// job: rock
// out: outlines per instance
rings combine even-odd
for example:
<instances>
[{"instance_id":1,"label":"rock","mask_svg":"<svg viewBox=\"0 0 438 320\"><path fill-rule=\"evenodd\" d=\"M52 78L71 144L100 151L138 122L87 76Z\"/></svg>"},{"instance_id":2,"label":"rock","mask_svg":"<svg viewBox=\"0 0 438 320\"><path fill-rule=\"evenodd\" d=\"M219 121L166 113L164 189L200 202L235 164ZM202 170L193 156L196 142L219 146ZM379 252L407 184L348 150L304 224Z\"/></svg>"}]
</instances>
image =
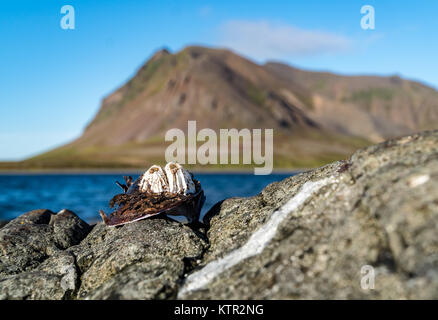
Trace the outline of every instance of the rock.
<instances>
[{"instance_id":1,"label":"rock","mask_svg":"<svg viewBox=\"0 0 438 320\"><path fill-rule=\"evenodd\" d=\"M23 215L11 221L0 230L0 275L15 274L33 269L49 257L53 255L57 252L79 243L88 233L90 229L89 225L77 217L74 213L64 210L57 214L47 210L34 210Z\"/></svg>"},{"instance_id":2,"label":"rock","mask_svg":"<svg viewBox=\"0 0 438 320\"><path fill-rule=\"evenodd\" d=\"M48 258L36 268L22 273L4 276L0 276L0 299L33 299L58 300L71 298L76 288L78 276L75 266L75 260L73 256L65 252L58 252Z\"/></svg>"},{"instance_id":3,"label":"rock","mask_svg":"<svg viewBox=\"0 0 438 320\"><path fill-rule=\"evenodd\" d=\"M0 229L5 225L9 222L7 221L0 220Z\"/></svg>"},{"instance_id":4,"label":"rock","mask_svg":"<svg viewBox=\"0 0 438 320\"><path fill-rule=\"evenodd\" d=\"M11 221L0 230L0 299L59 299L68 298L76 289L77 274L75 264L75 257L64 250L79 243L90 231L90 226L79 218L72 212L64 210L56 214L48 210L33 210Z\"/></svg>"},{"instance_id":5,"label":"rock","mask_svg":"<svg viewBox=\"0 0 438 320\"><path fill-rule=\"evenodd\" d=\"M258 195L250 198L231 198L216 204L203 219L209 230L194 229L168 218L158 217L112 228L99 222L92 228L70 211L64 210L56 214L48 210L35 210L18 217L0 229L0 299L297 299L437 299L438 293L438 130L392 140L357 152L347 161L341 161L291 177L268 186Z\"/></svg>"},{"instance_id":6,"label":"rock","mask_svg":"<svg viewBox=\"0 0 438 320\"><path fill-rule=\"evenodd\" d=\"M175 296L181 279L205 250L207 243L201 234L171 219L150 219L112 229L99 222L93 229L70 211L64 210L56 214L48 210L34 210L13 220L0 231L0 299L104 299L108 298L127 299L163 299Z\"/></svg>"},{"instance_id":7,"label":"rock","mask_svg":"<svg viewBox=\"0 0 438 320\"><path fill-rule=\"evenodd\" d=\"M77 264L82 275L78 298L85 299L160 299L171 298L176 295L180 281L192 262L200 258L207 245L201 234L178 222L170 219L152 218L113 228L100 223L92 231L79 245L69 249L76 257Z\"/></svg>"},{"instance_id":8,"label":"rock","mask_svg":"<svg viewBox=\"0 0 438 320\"><path fill-rule=\"evenodd\" d=\"M438 130L393 140L356 152L349 161L341 161L271 184L255 197L228 199L212 208L205 217L205 222L210 225L208 236L210 244L197 270L190 274L179 291L178 298L203 299L428 299L438 299Z\"/></svg>"}]
</instances>

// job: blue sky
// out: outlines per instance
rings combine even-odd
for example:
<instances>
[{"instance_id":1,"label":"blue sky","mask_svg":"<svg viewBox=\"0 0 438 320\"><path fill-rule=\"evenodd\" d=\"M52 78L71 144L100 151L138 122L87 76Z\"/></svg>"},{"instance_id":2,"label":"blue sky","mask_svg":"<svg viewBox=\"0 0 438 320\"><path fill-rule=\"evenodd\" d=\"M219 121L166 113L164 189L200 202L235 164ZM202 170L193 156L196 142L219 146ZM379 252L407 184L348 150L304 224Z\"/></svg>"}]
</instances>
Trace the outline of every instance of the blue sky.
<instances>
[{"instance_id":1,"label":"blue sky","mask_svg":"<svg viewBox=\"0 0 438 320\"><path fill-rule=\"evenodd\" d=\"M355 0L337 1L316 0L296 1L209 1L203 0L187 1L91 1L27 1L0 1L0 160L19 160L62 144L79 136L86 125L97 112L101 99L129 79L156 49L165 47L175 52L190 44L228 47L258 62L269 60L282 60L295 66L313 70L327 70L347 74L370 74L389 75L396 74L421 81L438 88L438 23L437 19L438 1L419 0L415 1L359 1ZM75 8L75 30L64 30L60 27L61 7L68 4ZM360 8L367 4L375 7L375 30L362 30Z\"/></svg>"}]
</instances>

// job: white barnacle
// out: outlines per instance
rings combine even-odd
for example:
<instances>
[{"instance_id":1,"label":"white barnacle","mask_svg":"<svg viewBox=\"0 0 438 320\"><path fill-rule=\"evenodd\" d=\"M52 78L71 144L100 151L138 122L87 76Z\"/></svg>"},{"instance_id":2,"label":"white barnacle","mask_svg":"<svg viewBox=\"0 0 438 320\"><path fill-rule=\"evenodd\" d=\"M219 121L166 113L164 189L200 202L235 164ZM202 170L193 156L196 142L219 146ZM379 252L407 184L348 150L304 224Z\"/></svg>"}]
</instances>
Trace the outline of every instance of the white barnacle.
<instances>
[{"instance_id":1,"label":"white barnacle","mask_svg":"<svg viewBox=\"0 0 438 320\"><path fill-rule=\"evenodd\" d=\"M140 181L139 186L140 190L143 192L161 193L164 192L169 191L169 187L166 175L161 167L157 165L153 165L144 173Z\"/></svg>"},{"instance_id":2,"label":"white barnacle","mask_svg":"<svg viewBox=\"0 0 438 320\"><path fill-rule=\"evenodd\" d=\"M181 166L179 163L170 162L166 165L164 170L166 174L170 193L181 193L186 194L195 193L196 189L195 184L190 173Z\"/></svg>"}]
</instances>

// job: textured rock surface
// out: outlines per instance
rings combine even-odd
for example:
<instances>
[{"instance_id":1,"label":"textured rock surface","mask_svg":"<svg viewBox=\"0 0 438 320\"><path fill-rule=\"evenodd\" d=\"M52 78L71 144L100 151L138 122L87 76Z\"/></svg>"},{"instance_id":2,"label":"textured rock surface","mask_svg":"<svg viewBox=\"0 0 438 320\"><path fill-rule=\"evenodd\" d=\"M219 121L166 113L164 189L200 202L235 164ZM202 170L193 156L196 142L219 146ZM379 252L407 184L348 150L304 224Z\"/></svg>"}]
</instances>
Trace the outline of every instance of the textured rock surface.
<instances>
[{"instance_id":1,"label":"textured rock surface","mask_svg":"<svg viewBox=\"0 0 438 320\"><path fill-rule=\"evenodd\" d=\"M218 205L204 218L211 226L207 234L211 244L198 271L191 274L179 294L179 298L248 299L267 298L271 299L316 298L326 299L353 298L438 298L438 132L435 131L389 141L355 153L348 162L339 162L289 178L269 186L258 196L246 199L229 199ZM273 238L262 248L261 253L234 263L212 277L212 273L233 257L233 252L250 241L250 237L270 219L275 211L291 199L299 200L306 182L317 181L325 179L326 183L307 198L302 205L288 213L278 227ZM373 266L375 273L374 290L362 289L361 278L369 273L361 274L361 268L365 265ZM208 270L209 280L205 281L202 265Z\"/></svg>"},{"instance_id":2,"label":"textured rock surface","mask_svg":"<svg viewBox=\"0 0 438 320\"><path fill-rule=\"evenodd\" d=\"M168 219L150 219L116 228L110 228L101 223L92 228L67 209L57 214L47 210L34 210L12 221L0 230L0 299L137 299L170 298L176 295L178 286L183 275L205 250L206 242L201 234L175 221Z\"/></svg>"},{"instance_id":3,"label":"textured rock surface","mask_svg":"<svg viewBox=\"0 0 438 320\"><path fill-rule=\"evenodd\" d=\"M154 218L110 229L100 222L92 228L70 211L64 210L57 214L44 210L31 211L0 228L0 299L164 299L181 298L224 299L333 299L354 298L361 299L438 298L438 130L393 140L357 152L347 161L338 162L270 184L259 195L249 198L231 198L215 205L205 217L208 241L202 233L170 219ZM368 265L375 269L374 289L362 289L363 279L362 268Z\"/></svg>"},{"instance_id":4,"label":"textured rock surface","mask_svg":"<svg viewBox=\"0 0 438 320\"><path fill-rule=\"evenodd\" d=\"M111 229L100 222L92 231L78 246L73 247L68 250L75 255L81 274L81 284L78 294L78 298L105 299L161 299L175 297L180 280L187 269L191 265L191 261L199 258L206 247L206 243L201 236L188 227L170 219L151 218Z\"/></svg>"},{"instance_id":5,"label":"textured rock surface","mask_svg":"<svg viewBox=\"0 0 438 320\"><path fill-rule=\"evenodd\" d=\"M63 210L57 214L47 210L33 210L13 220L0 229L0 299L59 299L70 298L76 287L78 275L75 266L74 256L64 250L69 247L77 244L90 232L90 226L80 219L73 213L67 210Z\"/></svg>"}]
</instances>

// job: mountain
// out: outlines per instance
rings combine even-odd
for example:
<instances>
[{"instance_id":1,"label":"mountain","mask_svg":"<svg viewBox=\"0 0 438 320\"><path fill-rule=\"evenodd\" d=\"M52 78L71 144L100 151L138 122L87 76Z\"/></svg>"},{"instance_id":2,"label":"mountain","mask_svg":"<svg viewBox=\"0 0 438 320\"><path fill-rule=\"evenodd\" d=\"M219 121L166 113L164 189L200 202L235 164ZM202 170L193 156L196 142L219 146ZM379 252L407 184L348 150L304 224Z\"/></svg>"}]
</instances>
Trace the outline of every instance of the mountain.
<instances>
[{"instance_id":1,"label":"mountain","mask_svg":"<svg viewBox=\"0 0 438 320\"><path fill-rule=\"evenodd\" d=\"M427 129L436 129L438 122L438 92L420 83L403 79L397 76L389 77L367 76L344 76L331 73L303 71L284 64L273 62L259 65L228 50L191 46L173 54L166 50L157 51L127 83L103 99L101 107L80 138L66 145L20 163L21 167L145 167L153 162L164 163L164 149L171 143L164 141L164 133L171 128L179 128L187 132L187 120L197 120L197 129L210 128L217 131L221 128L274 128L274 163L277 168L290 168L311 167L346 157L358 148L384 139Z\"/></svg>"},{"instance_id":2,"label":"mountain","mask_svg":"<svg viewBox=\"0 0 438 320\"><path fill-rule=\"evenodd\" d=\"M308 116L320 123L338 132L350 135L357 135L376 142L422 130L434 129L438 128L438 92L432 88L417 82L403 79L398 76L385 77L373 76L343 76L330 73L304 71L279 63L266 63L265 68L282 80L292 83L298 83L312 93L313 108L308 112Z\"/></svg>"}]
</instances>

